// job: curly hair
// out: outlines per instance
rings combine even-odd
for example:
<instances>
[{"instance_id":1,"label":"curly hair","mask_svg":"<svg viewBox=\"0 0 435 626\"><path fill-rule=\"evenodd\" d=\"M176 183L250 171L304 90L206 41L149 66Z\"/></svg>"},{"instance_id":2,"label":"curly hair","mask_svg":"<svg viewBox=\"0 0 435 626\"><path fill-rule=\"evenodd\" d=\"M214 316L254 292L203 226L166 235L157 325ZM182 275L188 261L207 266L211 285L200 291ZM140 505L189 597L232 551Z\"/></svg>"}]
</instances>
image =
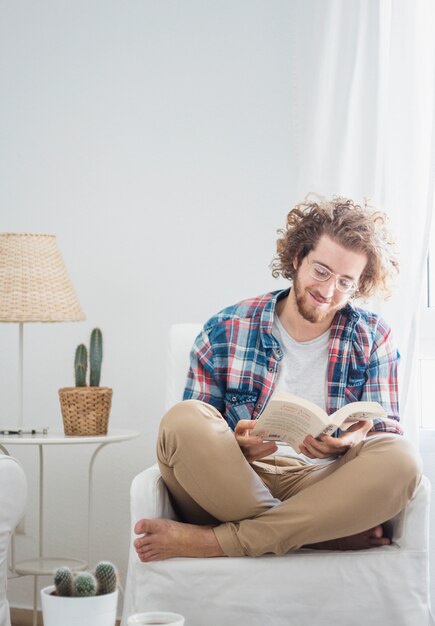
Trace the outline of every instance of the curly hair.
<instances>
[{"instance_id":1,"label":"curly hair","mask_svg":"<svg viewBox=\"0 0 435 626\"><path fill-rule=\"evenodd\" d=\"M319 197L317 202L310 199L313 194L309 194L304 201L298 204L288 213L286 227L277 231L281 236L277 241L277 253L272 262L272 275L276 278L280 275L292 281L296 273L293 263L295 259L300 263L307 254L315 248L322 235L326 235L345 248L366 254L368 261L360 279L356 296L366 298L380 292L387 299L391 294L390 286L394 276L398 274L399 266L396 256L395 243L387 228L388 219L385 213L370 208L365 200L364 206L356 205L352 199L334 196L331 201Z\"/></svg>"}]
</instances>

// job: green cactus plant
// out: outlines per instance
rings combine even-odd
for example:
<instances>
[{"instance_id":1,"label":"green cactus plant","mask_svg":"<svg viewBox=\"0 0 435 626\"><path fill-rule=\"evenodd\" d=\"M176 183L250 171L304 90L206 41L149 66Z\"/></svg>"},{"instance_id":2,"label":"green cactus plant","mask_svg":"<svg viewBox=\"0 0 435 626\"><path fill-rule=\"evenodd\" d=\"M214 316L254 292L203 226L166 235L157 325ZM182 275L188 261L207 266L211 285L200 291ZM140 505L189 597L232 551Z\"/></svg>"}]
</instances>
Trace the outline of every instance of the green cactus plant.
<instances>
[{"instance_id":1,"label":"green cactus plant","mask_svg":"<svg viewBox=\"0 0 435 626\"><path fill-rule=\"evenodd\" d=\"M89 386L94 387L100 387L101 369L103 354L103 342L102 333L99 328L94 328L91 334L89 352L89 380ZM88 367L88 352L85 344L80 344L76 349L74 362L75 380L76 387L83 387L87 386L86 379Z\"/></svg>"},{"instance_id":2,"label":"green cactus plant","mask_svg":"<svg viewBox=\"0 0 435 626\"><path fill-rule=\"evenodd\" d=\"M116 590L118 583L118 573L116 567L111 562L107 561L102 561L97 564L95 571L95 577L97 581L97 595L100 595L114 592Z\"/></svg>"},{"instance_id":3,"label":"green cactus plant","mask_svg":"<svg viewBox=\"0 0 435 626\"><path fill-rule=\"evenodd\" d=\"M73 597L84 597L95 596L97 589L97 583L95 577L92 573L88 572L80 572L75 575L73 586Z\"/></svg>"},{"instance_id":4,"label":"green cactus plant","mask_svg":"<svg viewBox=\"0 0 435 626\"><path fill-rule=\"evenodd\" d=\"M65 566L57 569L55 573L54 579L54 583L56 588L56 592L58 596L71 596L73 592L73 574L70 568Z\"/></svg>"},{"instance_id":5,"label":"green cactus plant","mask_svg":"<svg viewBox=\"0 0 435 626\"><path fill-rule=\"evenodd\" d=\"M86 347L84 344L80 344L76 349L74 365L75 375L75 382L77 387L82 387L86 386L87 360L88 356Z\"/></svg>"},{"instance_id":6,"label":"green cactus plant","mask_svg":"<svg viewBox=\"0 0 435 626\"><path fill-rule=\"evenodd\" d=\"M100 383L101 370L101 366L103 354L102 334L100 328L94 328L91 334L90 343L90 352L89 356L90 366L90 386L98 387Z\"/></svg>"},{"instance_id":7,"label":"green cactus plant","mask_svg":"<svg viewBox=\"0 0 435 626\"><path fill-rule=\"evenodd\" d=\"M118 582L118 573L114 564L108 561L102 561L97 564L94 573L83 571L74 574L71 569L65 566L58 568L55 573L54 579L56 595L61 596L78 597L87 597L112 593L117 590Z\"/></svg>"}]
</instances>

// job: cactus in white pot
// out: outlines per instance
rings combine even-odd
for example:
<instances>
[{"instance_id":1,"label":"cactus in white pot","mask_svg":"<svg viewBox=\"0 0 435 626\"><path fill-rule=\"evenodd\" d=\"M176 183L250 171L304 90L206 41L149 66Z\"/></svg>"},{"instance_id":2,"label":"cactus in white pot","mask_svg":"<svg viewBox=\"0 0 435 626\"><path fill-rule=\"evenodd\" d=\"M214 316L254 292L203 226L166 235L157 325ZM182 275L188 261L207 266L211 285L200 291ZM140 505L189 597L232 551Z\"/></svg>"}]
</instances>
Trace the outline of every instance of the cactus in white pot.
<instances>
[{"instance_id":1,"label":"cactus in white pot","mask_svg":"<svg viewBox=\"0 0 435 626\"><path fill-rule=\"evenodd\" d=\"M117 588L118 584L118 573L116 568L111 562L107 561L102 561L97 564L95 571L95 577L97 581L97 594L99 595L113 592Z\"/></svg>"},{"instance_id":2,"label":"cactus in white pot","mask_svg":"<svg viewBox=\"0 0 435 626\"><path fill-rule=\"evenodd\" d=\"M102 561L96 565L94 572L81 572L74 573L67 567L57 568L54 577L54 586L44 588L41 592L44 626L78 626L115 626L118 591L118 573L116 567L108 561Z\"/></svg>"},{"instance_id":3,"label":"cactus in white pot","mask_svg":"<svg viewBox=\"0 0 435 626\"><path fill-rule=\"evenodd\" d=\"M118 573L114 564L108 561L101 561L96 566L94 572L82 571L74 573L68 568L64 566L57 569L54 576L55 593L59 596L78 597L87 597L112 593L118 588Z\"/></svg>"},{"instance_id":4,"label":"cactus in white pot","mask_svg":"<svg viewBox=\"0 0 435 626\"><path fill-rule=\"evenodd\" d=\"M58 568L55 573L54 580L57 595L64 596L73 596L73 580L74 576L72 570L65 566Z\"/></svg>"}]
</instances>

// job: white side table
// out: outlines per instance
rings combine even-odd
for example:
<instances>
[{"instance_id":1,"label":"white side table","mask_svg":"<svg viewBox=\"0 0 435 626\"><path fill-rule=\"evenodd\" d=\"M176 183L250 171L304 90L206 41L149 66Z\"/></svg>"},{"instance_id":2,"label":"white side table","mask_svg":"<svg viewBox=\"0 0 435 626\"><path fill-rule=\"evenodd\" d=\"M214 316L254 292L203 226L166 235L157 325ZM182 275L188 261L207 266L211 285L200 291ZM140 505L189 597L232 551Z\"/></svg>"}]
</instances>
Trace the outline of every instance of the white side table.
<instances>
[{"instance_id":1,"label":"white side table","mask_svg":"<svg viewBox=\"0 0 435 626\"><path fill-rule=\"evenodd\" d=\"M118 429L111 429L107 435L97 436L67 436L60 432L50 432L45 435L0 435L0 450L9 455L8 446L37 445L39 450L39 523L38 556L39 557L15 563L15 557L14 542L12 542L11 559L11 571L19 576L34 575L34 597L33 626L36 626L38 598L37 577L41 575L52 575L55 569L63 565L69 566L74 571L85 569L90 561L92 520L93 516L93 475L94 463L97 455L103 447L112 443L125 442L140 435L137 431ZM90 460L88 470L88 509L87 513L88 525L87 562L82 560L68 557L47 557L44 553L44 520L43 516L44 484L44 460L43 456L44 446L53 445L81 445L84 444L93 444L97 446Z\"/></svg>"}]
</instances>

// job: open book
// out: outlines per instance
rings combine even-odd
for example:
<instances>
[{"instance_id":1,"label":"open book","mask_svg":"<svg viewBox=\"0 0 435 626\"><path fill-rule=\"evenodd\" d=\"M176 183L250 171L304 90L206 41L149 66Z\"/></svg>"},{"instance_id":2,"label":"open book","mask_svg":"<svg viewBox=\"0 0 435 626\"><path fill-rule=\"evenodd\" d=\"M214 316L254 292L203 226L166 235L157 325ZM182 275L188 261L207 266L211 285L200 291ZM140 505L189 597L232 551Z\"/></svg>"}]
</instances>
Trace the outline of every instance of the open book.
<instances>
[{"instance_id":1,"label":"open book","mask_svg":"<svg viewBox=\"0 0 435 626\"><path fill-rule=\"evenodd\" d=\"M273 394L251 433L255 435L262 436L265 441L283 441L290 445L295 451L299 452L299 446L308 434L317 437L322 434L332 435L338 428L346 430L355 422L377 418L384 418L388 415L378 402L354 402L344 406L332 414L328 416L326 412L314 403L289 393L281 391Z\"/></svg>"}]
</instances>

